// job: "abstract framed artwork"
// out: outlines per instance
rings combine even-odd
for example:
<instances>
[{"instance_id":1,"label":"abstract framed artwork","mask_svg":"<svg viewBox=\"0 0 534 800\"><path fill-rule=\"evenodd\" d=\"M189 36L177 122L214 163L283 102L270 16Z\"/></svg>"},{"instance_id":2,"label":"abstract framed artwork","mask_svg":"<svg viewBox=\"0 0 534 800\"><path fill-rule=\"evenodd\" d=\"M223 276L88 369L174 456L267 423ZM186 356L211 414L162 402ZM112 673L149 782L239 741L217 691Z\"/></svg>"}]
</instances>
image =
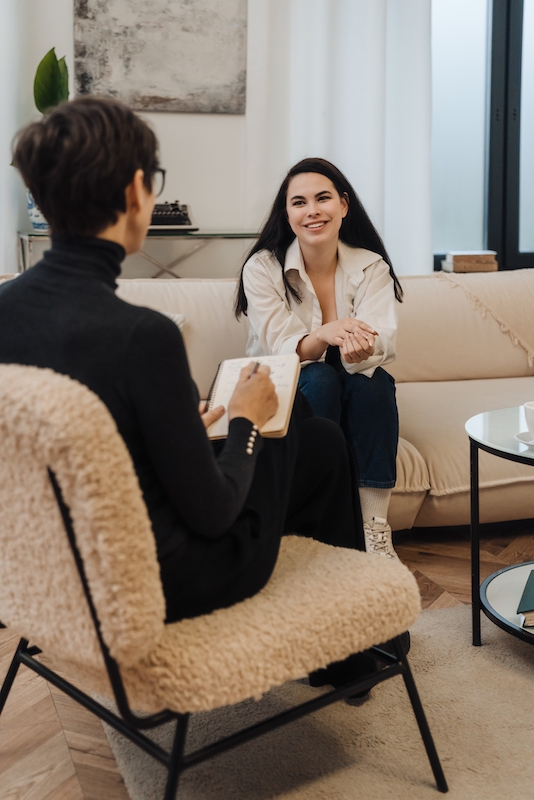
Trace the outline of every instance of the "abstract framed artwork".
<instances>
[{"instance_id":1,"label":"abstract framed artwork","mask_svg":"<svg viewBox=\"0 0 534 800\"><path fill-rule=\"evenodd\" d=\"M199 113L244 114L246 98L246 58L247 0L116 0L74 0L75 81L77 94L104 94L119 98L136 110Z\"/></svg>"}]
</instances>

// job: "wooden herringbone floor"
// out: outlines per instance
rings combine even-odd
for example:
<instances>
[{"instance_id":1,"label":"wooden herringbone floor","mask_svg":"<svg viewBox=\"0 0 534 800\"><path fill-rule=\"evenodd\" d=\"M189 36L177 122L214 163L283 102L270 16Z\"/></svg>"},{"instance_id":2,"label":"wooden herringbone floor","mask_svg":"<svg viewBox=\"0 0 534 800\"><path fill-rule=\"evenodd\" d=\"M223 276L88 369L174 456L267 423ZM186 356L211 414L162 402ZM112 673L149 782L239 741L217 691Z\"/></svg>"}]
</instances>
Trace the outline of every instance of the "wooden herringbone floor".
<instances>
[{"instance_id":1,"label":"wooden herringbone floor","mask_svg":"<svg viewBox=\"0 0 534 800\"><path fill-rule=\"evenodd\" d=\"M128 796L108 745L100 721L30 671L22 667L0 720L0 800L128 800ZM420 588L425 608L442 608L470 602L470 573L468 528L441 528L400 532L395 535L396 548L401 558L414 572ZM506 565L534 559L534 520L523 522L484 526L481 554L482 578ZM8 631L0 630L0 682L4 677L17 641Z\"/></svg>"}]
</instances>

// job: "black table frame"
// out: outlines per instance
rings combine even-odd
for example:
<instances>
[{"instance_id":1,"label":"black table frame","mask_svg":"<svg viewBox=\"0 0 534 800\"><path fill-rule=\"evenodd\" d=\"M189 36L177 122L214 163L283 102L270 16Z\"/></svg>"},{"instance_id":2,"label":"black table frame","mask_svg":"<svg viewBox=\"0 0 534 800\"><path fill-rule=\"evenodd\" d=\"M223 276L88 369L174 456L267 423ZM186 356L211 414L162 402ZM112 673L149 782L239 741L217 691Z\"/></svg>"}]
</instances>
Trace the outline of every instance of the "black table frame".
<instances>
[{"instance_id":1,"label":"black table frame","mask_svg":"<svg viewBox=\"0 0 534 800\"><path fill-rule=\"evenodd\" d=\"M534 644L534 636L512 625L489 609L482 601L482 594L484 598L488 582L503 570L491 575L480 586L480 515L479 492L479 449L503 459L534 466L534 462L531 456L523 456L518 454L508 453L477 441L469 435L470 447L470 468L471 538L471 583L472 605L472 642L474 646L481 646L481 633L480 614L481 610L494 623L509 633L530 643Z\"/></svg>"}]
</instances>

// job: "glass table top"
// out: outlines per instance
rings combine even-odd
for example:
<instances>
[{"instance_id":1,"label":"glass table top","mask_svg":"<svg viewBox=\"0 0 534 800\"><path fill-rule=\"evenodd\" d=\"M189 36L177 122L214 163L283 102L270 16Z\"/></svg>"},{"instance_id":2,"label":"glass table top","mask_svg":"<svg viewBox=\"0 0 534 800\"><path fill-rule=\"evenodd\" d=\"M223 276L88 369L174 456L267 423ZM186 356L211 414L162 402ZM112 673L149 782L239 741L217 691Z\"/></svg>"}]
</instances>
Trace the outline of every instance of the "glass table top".
<instances>
[{"instance_id":1,"label":"glass table top","mask_svg":"<svg viewBox=\"0 0 534 800\"><path fill-rule=\"evenodd\" d=\"M157 230L157 228L151 228L147 234L147 238L166 238L179 237L185 239L209 239L213 238L238 239L254 239L258 238L258 232L244 231L221 231L207 230L167 229ZM19 231L18 235L22 238L41 239L47 239L51 237L48 231L43 231L33 230L31 231Z\"/></svg>"},{"instance_id":2,"label":"glass table top","mask_svg":"<svg viewBox=\"0 0 534 800\"><path fill-rule=\"evenodd\" d=\"M470 438L482 444L505 453L516 455L534 462L534 447L517 440L515 436L528 431L525 419L524 406L520 406L484 412L472 417L465 423L465 428Z\"/></svg>"}]
</instances>

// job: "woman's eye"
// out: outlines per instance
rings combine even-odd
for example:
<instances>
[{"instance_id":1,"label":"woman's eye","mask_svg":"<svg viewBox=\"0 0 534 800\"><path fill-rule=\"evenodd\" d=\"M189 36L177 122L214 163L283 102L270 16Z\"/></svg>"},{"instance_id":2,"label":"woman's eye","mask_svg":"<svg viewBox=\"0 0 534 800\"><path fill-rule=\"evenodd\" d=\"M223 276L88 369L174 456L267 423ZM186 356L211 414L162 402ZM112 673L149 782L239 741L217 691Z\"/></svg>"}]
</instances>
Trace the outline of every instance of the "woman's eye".
<instances>
[{"instance_id":1,"label":"woman's eye","mask_svg":"<svg viewBox=\"0 0 534 800\"><path fill-rule=\"evenodd\" d=\"M328 201L330 198L330 196L326 195L325 195L318 197L319 201Z\"/></svg>"}]
</instances>

